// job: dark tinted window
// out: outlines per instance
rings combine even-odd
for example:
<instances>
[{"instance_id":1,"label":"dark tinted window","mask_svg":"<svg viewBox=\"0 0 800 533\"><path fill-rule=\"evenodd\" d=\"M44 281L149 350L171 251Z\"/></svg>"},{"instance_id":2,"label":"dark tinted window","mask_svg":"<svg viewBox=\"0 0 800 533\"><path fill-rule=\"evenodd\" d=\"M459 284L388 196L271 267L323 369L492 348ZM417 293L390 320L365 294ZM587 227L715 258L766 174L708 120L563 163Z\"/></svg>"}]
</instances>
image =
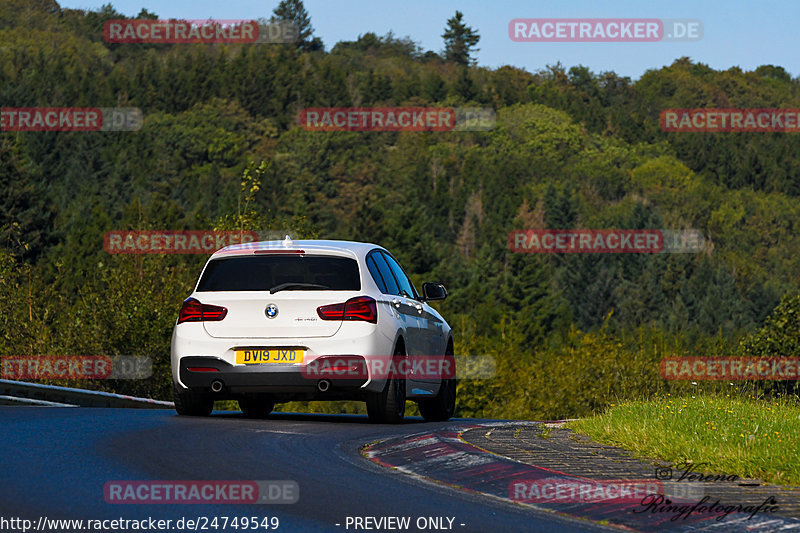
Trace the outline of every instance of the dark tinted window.
<instances>
[{"instance_id":1,"label":"dark tinted window","mask_svg":"<svg viewBox=\"0 0 800 533\"><path fill-rule=\"evenodd\" d=\"M392 270L399 285L401 290L406 292L407 296L412 298L416 298L417 294L413 285L397 261L389 254L383 253L388 264Z\"/></svg>"},{"instance_id":2,"label":"dark tinted window","mask_svg":"<svg viewBox=\"0 0 800 533\"><path fill-rule=\"evenodd\" d=\"M384 293L387 294L400 295L400 290L390 268L384 259L382 254L378 253L374 253L369 257L373 258L386 285L386 289Z\"/></svg>"},{"instance_id":3,"label":"dark tinted window","mask_svg":"<svg viewBox=\"0 0 800 533\"><path fill-rule=\"evenodd\" d=\"M216 259L208 264L198 285L197 291L205 292L222 291L266 291L273 287L286 283L300 283L322 285L329 288L325 290L360 290L360 281L357 261L349 258L325 256L292 256L286 255L264 256L253 255Z\"/></svg>"},{"instance_id":4,"label":"dark tinted window","mask_svg":"<svg viewBox=\"0 0 800 533\"><path fill-rule=\"evenodd\" d=\"M380 291L385 294L387 291L386 285L382 278L382 277L373 258L373 254L367 257L366 263L369 271L373 279L376 283Z\"/></svg>"}]
</instances>

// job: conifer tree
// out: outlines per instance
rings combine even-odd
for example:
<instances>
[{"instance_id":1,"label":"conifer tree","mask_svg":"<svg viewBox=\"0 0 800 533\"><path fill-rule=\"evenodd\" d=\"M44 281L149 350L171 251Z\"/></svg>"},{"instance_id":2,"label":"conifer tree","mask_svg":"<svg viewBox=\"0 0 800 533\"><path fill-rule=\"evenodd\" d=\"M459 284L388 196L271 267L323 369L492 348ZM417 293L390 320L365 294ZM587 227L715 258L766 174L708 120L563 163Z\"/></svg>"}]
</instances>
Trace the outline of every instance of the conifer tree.
<instances>
[{"instance_id":1,"label":"conifer tree","mask_svg":"<svg viewBox=\"0 0 800 533\"><path fill-rule=\"evenodd\" d=\"M480 50L474 48L480 39L480 35L474 30L463 22L463 13L457 10L455 16L447 20L447 26L442 36L445 43L445 59L461 65L467 66L474 62L471 54Z\"/></svg>"},{"instance_id":2,"label":"conifer tree","mask_svg":"<svg viewBox=\"0 0 800 533\"><path fill-rule=\"evenodd\" d=\"M289 22L294 23L297 27L298 34L296 43L299 48L306 51L323 50L323 42L318 38L313 36L314 30L312 26L310 17L301 0L282 0L274 10L271 19L272 22Z\"/></svg>"}]
</instances>

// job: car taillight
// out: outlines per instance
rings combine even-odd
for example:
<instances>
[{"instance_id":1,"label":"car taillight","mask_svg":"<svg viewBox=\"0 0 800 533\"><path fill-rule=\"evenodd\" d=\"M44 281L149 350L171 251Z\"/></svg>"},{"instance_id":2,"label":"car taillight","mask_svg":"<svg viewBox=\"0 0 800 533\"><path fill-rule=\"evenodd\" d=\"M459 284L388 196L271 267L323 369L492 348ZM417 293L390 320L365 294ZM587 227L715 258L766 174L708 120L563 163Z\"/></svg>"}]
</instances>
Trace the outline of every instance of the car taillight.
<instances>
[{"instance_id":1,"label":"car taillight","mask_svg":"<svg viewBox=\"0 0 800 533\"><path fill-rule=\"evenodd\" d=\"M358 296L350 299L343 303L334 304L318 307L317 310L318 316L323 320L357 320L377 323L377 307L376 302L373 298L365 296Z\"/></svg>"},{"instance_id":2,"label":"car taillight","mask_svg":"<svg viewBox=\"0 0 800 533\"><path fill-rule=\"evenodd\" d=\"M227 308L209 304L204 304L193 298L187 298L183 303L179 313L178 324L185 322L220 321L224 319L227 314Z\"/></svg>"}]
</instances>

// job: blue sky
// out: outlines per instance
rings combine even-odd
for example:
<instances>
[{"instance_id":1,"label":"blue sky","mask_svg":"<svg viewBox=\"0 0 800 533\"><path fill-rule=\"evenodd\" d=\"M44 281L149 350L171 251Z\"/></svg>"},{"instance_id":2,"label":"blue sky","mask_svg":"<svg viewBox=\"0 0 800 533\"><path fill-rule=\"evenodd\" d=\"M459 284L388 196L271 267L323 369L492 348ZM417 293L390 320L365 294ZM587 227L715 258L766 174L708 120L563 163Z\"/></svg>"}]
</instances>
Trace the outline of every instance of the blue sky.
<instances>
[{"instance_id":1,"label":"blue sky","mask_svg":"<svg viewBox=\"0 0 800 533\"><path fill-rule=\"evenodd\" d=\"M647 70L671 64L676 58L687 56L717 69L726 69L736 65L747 71L765 63L782 66L794 76L800 75L800 28L800 3L793 0L742 1L656 0L645 2L638 0L563 0L559 1L513 0L305 0L305 5L310 14L316 35L322 39L329 51L337 41L357 39L359 35L369 31L382 35L391 30L398 36L409 36L425 49L440 51L443 46L441 35L448 19L458 9L464 13L466 23L476 29L481 36L477 58L480 65L493 68L509 64L533 72L560 61L565 67L581 64L596 72L611 71L636 79ZM516 18L665 18L700 19L704 26L704 37L701 41L670 43L517 43L508 38L508 21ZM249 19L270 16L278 0L104 0L63 0L59 3L66 8L96 9L108 2L125 15L134 16L144 7L163 18L214 19Z\"/></svg>"}]
</instances>

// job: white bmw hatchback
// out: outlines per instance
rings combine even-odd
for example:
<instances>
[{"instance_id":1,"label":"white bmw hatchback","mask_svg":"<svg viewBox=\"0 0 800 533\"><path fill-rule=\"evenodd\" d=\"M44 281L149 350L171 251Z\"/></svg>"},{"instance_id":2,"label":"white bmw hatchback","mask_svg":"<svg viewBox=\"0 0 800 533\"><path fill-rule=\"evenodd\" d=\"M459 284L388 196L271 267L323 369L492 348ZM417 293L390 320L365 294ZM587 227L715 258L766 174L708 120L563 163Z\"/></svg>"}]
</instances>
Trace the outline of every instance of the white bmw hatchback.
<instances>
[{"instance_id":1,"label":"white bmw hatchback","mask_svg":"<svg viewBox=\"0 0 800 533\"><path fill-rule=\"evenodd\" d=\"M291 241L288 236L285 240L227 246L213 254L205 265L193 292L183 303L172 337L171 358L176 411L183 415L210 415L215 400L235 399L246 416L261 417L270 413L276 403L299 400L365 400L370 420L397 424L404 419L406 399L416 401L425 420L445 421L453 415L456 399L455 359L450 326L428 302L446 298L446 289L439 283L424 283L420 295L398 262L385 248L372 244L343 241Z\"/></svg>"}]
</instances>

